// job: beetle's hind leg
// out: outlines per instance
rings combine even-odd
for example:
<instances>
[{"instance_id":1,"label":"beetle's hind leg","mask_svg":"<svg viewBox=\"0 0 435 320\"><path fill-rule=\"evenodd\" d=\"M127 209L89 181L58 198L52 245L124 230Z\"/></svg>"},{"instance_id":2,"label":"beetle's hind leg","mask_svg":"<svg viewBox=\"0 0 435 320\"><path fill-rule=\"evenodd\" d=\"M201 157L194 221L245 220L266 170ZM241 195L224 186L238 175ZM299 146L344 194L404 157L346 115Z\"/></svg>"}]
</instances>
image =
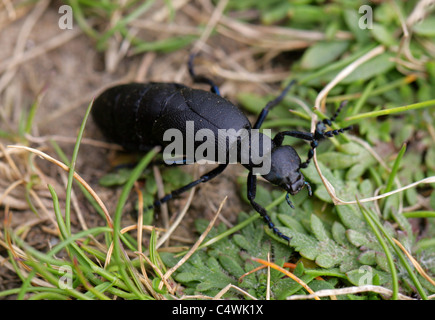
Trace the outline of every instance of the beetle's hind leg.
<instances>
[{"instance_id":1,"label":"beetle's hind leg","mask_svg":"<svg viewBox=\"0 0 435 320\"><path fill-rule=\"evenodd\" d=\"M178 189L177 189L166 195L162 198L154 202L152 206L148 206L148 210L159 206L164 203L185 192L192 188L201 183L204 183L212 179L220 174L224 171L228 164L224 163L226 164L221 164L209 172L203 175L198 179Z\"/></svg>"},{"instance_id":2,"label":"beetle's hind leg","mask_svg":"<svg viewBox=\"0 0 435 320\"><path fill-rule=\"evenodd\" d=\"M193 164L196 162L193 160L188 158L183 156L183 157L176 158L172 158L167 160L162 160L163 165L167 166L184 165L188 165Z\"/></svg>"},{"instance_id":3,"label":"beetle's hind leg","mask_svg":"<svg viewBox=\"0 0 435 320\"><path fill-rule=\"evenodd\" d=\"M206 77L201 75L197 75L194 70L194 59L196 55L197 54L193 53L189 56L188 67L189 73L193 81L197 83L202 83L210 85L210 91L220 96L220 92L218 86L210 79Z\"/></svg>"}]
</instances>

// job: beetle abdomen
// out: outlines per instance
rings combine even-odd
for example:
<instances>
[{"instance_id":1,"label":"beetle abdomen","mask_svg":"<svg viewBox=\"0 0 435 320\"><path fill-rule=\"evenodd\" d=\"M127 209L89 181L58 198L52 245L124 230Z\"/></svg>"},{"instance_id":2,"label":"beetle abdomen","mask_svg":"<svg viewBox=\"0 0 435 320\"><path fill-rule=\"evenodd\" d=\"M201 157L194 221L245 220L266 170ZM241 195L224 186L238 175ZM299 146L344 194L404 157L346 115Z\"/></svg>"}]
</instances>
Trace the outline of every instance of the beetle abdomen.
<instances>
[{"instance_id":1,"label":"beetle abdomen","mask_svg":"<svg viewBox=\"0 0 435 320\"><path fill-rule=\"evenodd\" d=\"M104 91L94 102L92 112L93 118L105 136L110 140L121 145L128 151L146 151L159 143L152 135L152 128L155 121L159 118L166 100L174 93L184 86L176 84L154 83L143 84L139 83L131 83L112 87Z\"/></svg>"},{"instance_id":2,"label":"beetle abdomen","mask_svg":"<svg viewBox=\"0 0 435 320\"><path fill-rule=\"evenodd\" d=\"M170 142L163 140L164 133L171 129L179 130L184 140L193 138L195 148L203 142L195 140L195 134L202 129L206 129L214 135L216 148L224 150L225 146L218 142L218 130L234 129L236 132L243 128L249 130L251 126L249 121L243 113L229 101L211 92L189 88L183 85L174 83L150 83L146 84L132 83L109 88L105 91L95 100L92 112L94 119L106 137L122 146L129 151L145 151L157 145L164 146ZM194 126L193 137L187 136L187 127L189 123Z\"/></svg>"}]
</instances>

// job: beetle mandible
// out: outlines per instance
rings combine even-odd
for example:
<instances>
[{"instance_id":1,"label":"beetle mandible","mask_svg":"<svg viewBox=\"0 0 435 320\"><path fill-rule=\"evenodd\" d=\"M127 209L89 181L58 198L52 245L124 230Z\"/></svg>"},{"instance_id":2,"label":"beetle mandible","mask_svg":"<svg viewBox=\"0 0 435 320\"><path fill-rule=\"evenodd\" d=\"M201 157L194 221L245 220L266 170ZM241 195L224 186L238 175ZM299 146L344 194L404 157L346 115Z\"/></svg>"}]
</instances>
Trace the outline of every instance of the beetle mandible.
<instances>
[{"instance_id":1,"label":"beetle mandible","mask_svg":"<svg viewBox=\"0 0 435 320\"><path fill-rule=\"evenodd\" d=\"M264 107L253 126L244 113L236 106L221 96L218 88L213 81L206 77L195 74L193 66L194 55L190 55L188 65L189 73L195 83L204 83L210 85L210 91L193 89L182 84L153 82L147 83L133 83L115 86L104 91L94 102L92 111L93 119L107 138L121 145L128 151L146 151L155 146L165 147L170 143L162 138L168 129L176 128L185 133L187 121L192 121L195 133L204 128L216 132L220 129L246 130L250 133L260 129L270 110L281 102L295 82L293 79L278 96ZM293 207L288 195L295 195L306 185L310 196L313 192L300 170L306 168L314 155L314 151L320 140L342 133L350 127L326 131L346 103L342 103L331 118L317 122L314 133L297 131L284 131L277 133L272 140L260 132L255 136L261 140L270 142L270 150L256 150L257 146L251 145L253 135L248 135L249 150L255 151L264 157L267 152L270 157L270 170L261 176L268 181L286 191L286 199L289 205ZM247 181L247 196L252 206L262 217L270 229L279 237L290 243L290 238L282 233L274 224L265 209L255 201L256 194L257 176L253 170L259 166L251 158L249 153L248 160L241 164L249 171ZM209 181L224 171L229 163L225 161L198 179L154 202L148 209L158 206L199 184ZM311 146L306 161L302 162L298 154L292 146L282 144L285 136L289 136L309 141ZM239 137L233 146L238 152L238 162L240 162L241 142ZM215 139L215 149L231 147L228 141L223 146ZM186 164L189 156L185 154L183 159L172 164ZM193 146L198 149L198 142Z\"/></svg>"}]
</instances>

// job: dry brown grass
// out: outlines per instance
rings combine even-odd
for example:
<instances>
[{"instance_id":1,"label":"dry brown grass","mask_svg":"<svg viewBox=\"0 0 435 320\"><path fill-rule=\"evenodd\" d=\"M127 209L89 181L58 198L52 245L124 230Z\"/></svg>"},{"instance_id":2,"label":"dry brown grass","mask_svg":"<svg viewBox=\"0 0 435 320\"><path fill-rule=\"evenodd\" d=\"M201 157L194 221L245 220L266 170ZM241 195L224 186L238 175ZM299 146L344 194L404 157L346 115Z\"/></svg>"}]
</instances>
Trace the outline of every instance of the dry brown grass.
<instances>
[{"instance_id":1,"label":"dry brown grass","mask_svg":"<svg viewBox=\"0 0 435 320\"><path fill-rule=\"evenodd\" d=\"M0 5L0 131L5 132L0 139L0 229L6 226L38 250L46 251L59 241L59 230L54 213L52 199L46 184L53 185L61 200L65 199L65 188L68 174L64 164L51 165L23 149L5 147L11 144L30 146L47 154L56 155L50 140L57 142L70 158L85 109L90 101L106 88L115 84L133 81L158 81L190 83L186 63L189 52L199 52L197 72L212 76L219 84L222 94L233 101L241 90L262 94L276 92L281 82L289 77L288 65L277 64L273 60L283 53L303 50L315 43L327 39L324 32L244 23L223 13L229 0L220 0L215 7L209 0L175 0L171 3L176 14L171 21L171 12L163 1L156 1L151 10L127 23L126 27L131 35L140 35L151 41L158 41L176 36L195 35L199 39L189 47L169 53L157 54L153 51L134 55L134 47L130 41L116 33L109 41L103 53L95 50L95 42L75 23L73 30L60 30L58 26L58 3L45 0L33 4L23 1L3 0ZM174 204L184 210L174 222L163 210L162 228L156 231L166 232L156 245L164 250L187 250L186 245L168 249L169 240L192 246L190 254L199 246L205 235L196 240L192 237L192 221L198 216L211 218L210 229L217 218L231 226L234 221L234 214L244 207L238 199L229 199L223 207L224 196L237 193L233 177L242 173L232 168L220 181L203 187L209 198L195 197L195 204L191 203L194 192ZM88 122L76 168L84 182L100 201L106 215L106 222L85 202L81 194L73 192L72 199L73 213L72 224L73 230L84 230L100 225L111 224L110 215L114 210L120 191L98 187L97 179L110 169L108 161L120 147L104 142L93 123ZM17 276L7 254L7 247L18 261L25 254L0 232L0 291L21 286L21 281ZM407 21L402 17L404 37L396 60L404 74L421 71L425 62L414 58L409 51L408 27L424 14L417 7ZM328 92L354 68L384 51L385 47L379 46L344 70L319 93L315 105L317 109L324 107ZM94 17L86 22L106 31L116 25L129 11L125 8L119 8L105 21ZM153 264L140 250L129 255L141 259L141 274L137 275L154 298L161 299L161 295L153 291L143 263ZM140 221L125 221L123 232L137 231L136 235L140 244L147 243L150 237L143 235ZM327 295L379 290L380 294L391 295L390 291L372 287L315 293L313 297ZM164 274L157 265L152 268L155 273L161 273L163 280L159 285L168 287L169 292L174 293L175 287L170 284L170 277L175 268ZM31 106L37 100L37 110L29 132L22 130ZM336 197L332 186L323 180L336 204L350 203ZM352 34L340 31L335 34L337 39L350 39ZM163 188L158 169L153 169L161 194ZM95 246L107 250L109 258L111 250L95 240ZM221 291L234 289L249 297L241 288L230 286ZM34 284L49 285L35 277ZM434 183L431 177L418 183ZM433 44L427 43L426 48L433 51ZM378 196L360 202L378 200ZM23 275L28 271L22 266ZM399 192L410 186L391 192ZM320 176L324 179L317 165Z\"/></svg>"},{"instance_id":2,"label":"dry brown grass","mask_svg":"<svg viewBox=\"0 0 435 320\"><path fill-rule=\"evenodd\" d=\"M67 153L71 152L86 105L105 88L116 83L147 80L189 82L186 65L188 49L161 55L150 52L131 57L131 44L119 37L112 37L104 54L96 52L93 43L75 23L73 30L60 30L58 26L58 4L43 0L31 5L24 1L3 1L0 5L0 48L0 129L13 134L0 140L0 217L2 221L9 216L8 226L20 234L22 239L39 248L49 248L59 235L53 211L52 199L45 185L53 185L62 201L65 195L66 172L45 162L23 150L6 148L10 144L25 144L55 156L50 141L55 140ZM273 91L266 83L278 83L288 76L288 72L283 68L272 67L271 60L283 51L298 50L325 37L321 32L297 32L283 28L243 24L222 14L227 1L221 1L215 8L206 0L194 2L186 1L173 1L176 19L168 24L169 12L163 1L157 1L154 6L145 16L131 21L128 26L129 31L147 35L152 40L164 39L170 36L189 34L201 35L192 50L201 52L209 57L198 59L198 71L210 74L219 81L223 95L233 99L241 87L263 93ZM103 141L90 122L85 132L81 151L76 168L85 181L90 181L111 211L116 197L111 190L100 190L94 179L108 170L107 153L118 148ZM80 229L100 225L102 221L84 205L80 194L73 194L73 227ZM1 251L0 291L20 284L10 273L11 267L7 260L4 241ZM37 98L41 96L31 130L23 136L18 135L20 122L28 115L28 109ZM104 29L114 25L126 14L122 9L114 12L109 21L90 22L105 23ZM208 207L207 214L211 214L220 200L209 200L200 207ZM240 204L231 200L236 206L227 210L229 218ZM254 57L260 53L268 53L260 61ZM198 25L207 21L207 27L202 32ZM232 182L219 190L234 188ZM211 36L213 28L218 32Z\"/></svg>"}]
</instances>

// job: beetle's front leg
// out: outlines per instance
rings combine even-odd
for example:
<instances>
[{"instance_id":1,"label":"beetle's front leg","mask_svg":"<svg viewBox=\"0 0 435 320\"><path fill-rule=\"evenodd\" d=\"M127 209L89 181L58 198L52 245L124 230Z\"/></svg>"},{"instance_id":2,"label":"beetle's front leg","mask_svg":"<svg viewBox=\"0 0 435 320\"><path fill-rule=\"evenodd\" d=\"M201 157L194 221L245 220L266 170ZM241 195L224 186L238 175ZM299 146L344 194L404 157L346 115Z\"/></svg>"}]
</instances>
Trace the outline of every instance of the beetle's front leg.
<instances>
[{"instance_id":1,"label":"beetle's front leg","mask_svg":"<svg viewBox=\"0 0 435 320\"><path fill-rule=\"evenodd\" d=\"M276 147L281 146L283 142L285 136L289 136L300 139L309 141L313 141L314 139L313 134L308 132L294 131L284 131L277 133L273 139L273 142Z\"/></svg>"},{"instance_id":2,"label":"beetle's front leg","mask_svg":"<svg viewBox=\"0 0 435 320\"><path fill-rule=\"evenodd\" d=\"M315 131L314 135L315 139L320 140L324 138L329 138L335 135L337 135L351 129L353 127L351 126L350 126L343 128L327 131L326 130L327 126L331 127L333 123L338 116L342 109L344 107L347 105L347 101L342 101L334 114L331 118L322 120L317 122Z\"/></svg>"},{"instance_id":3,"label":"beetle's front leg","mask_svg":"<svg viewBox=\"0 0 435 320\"><path fill-rule=\"evenodd\" d=\"M278 97L277 97L273 100L267 103L267 104L263 109L259 115L254 125L253 124L253 129L259 129L262 125L268 114L271 109L279 104L284 98L290 89L296 82L295 80L292 80L285 88Z\"/></svg>"},{"instance_id":4,"label":"beetle's front leg","mask_svg":"<svg viewBox=\"0 0 435 320\"><path fill-rule=\"evenodd\" d=\"M262 217L268 226L276 235L290 243L291 238L286 236L276 227L275 226L268 214L265 208L264 208L256 202L255 203L256 190L256 186L257 180L256 176L252 174L251 170L248 175L247 186L248 191L247 192L247 196L252 206Z\"/></svg>"}]
</instances>

